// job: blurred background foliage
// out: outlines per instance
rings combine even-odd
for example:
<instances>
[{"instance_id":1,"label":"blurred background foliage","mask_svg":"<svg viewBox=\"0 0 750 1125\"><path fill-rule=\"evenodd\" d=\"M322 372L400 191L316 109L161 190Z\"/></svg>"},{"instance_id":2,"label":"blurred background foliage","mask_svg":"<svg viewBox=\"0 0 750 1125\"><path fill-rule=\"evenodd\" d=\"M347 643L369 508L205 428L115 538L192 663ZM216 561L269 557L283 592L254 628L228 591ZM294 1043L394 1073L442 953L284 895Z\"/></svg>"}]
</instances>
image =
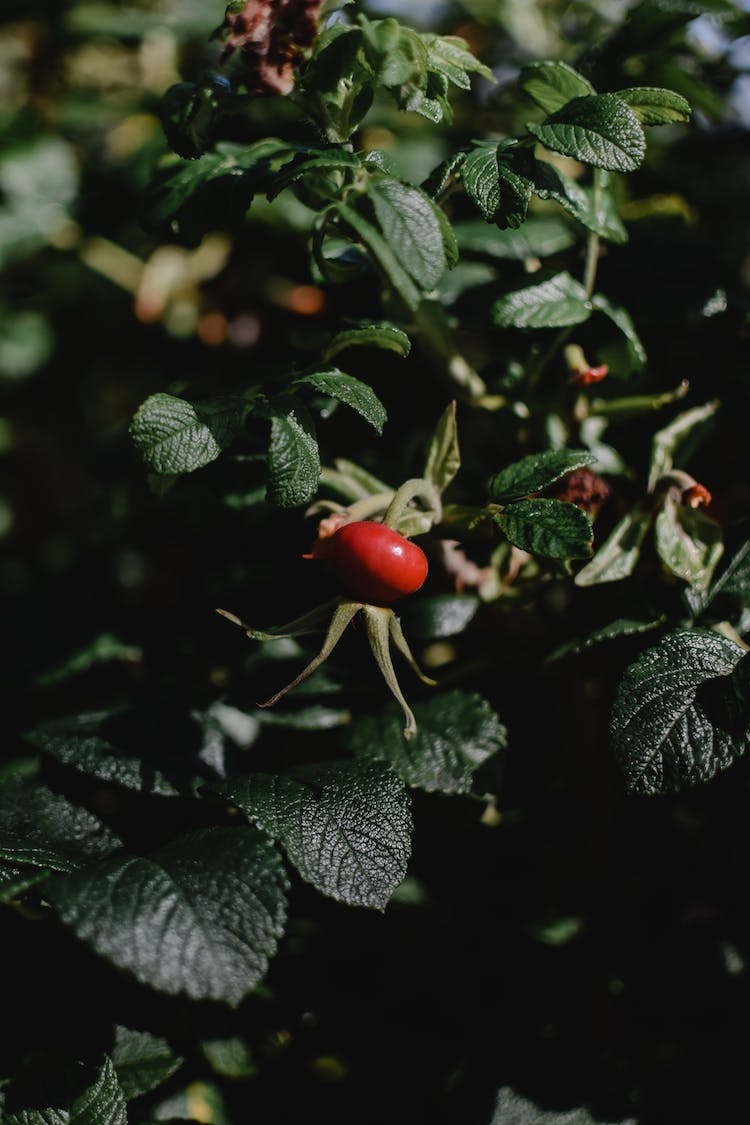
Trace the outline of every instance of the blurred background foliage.
<instances>
[{"instance_id":1,"label":"blurred background foliage","mask_svg":"<svg viewBox=\"0 0 750 1125\"><path fill-rule=\"evenodd\" d=\"M83 1004L89 1037L111 1020L148 1025L176 1042L195 1081L158 1113L208 1122L287 1121L303 1106L345 1121L490 1121L496 1088L508 1082L548 1107L590 1103L602 1119L638 1115L643 1122L718 1120L742 1084L747 1004L748 904L737 888L747 867L745 767L679 799L625 801L608 750L606 727L612 685L632 654L629 643L539 676L539 654L582 628L561 584L551 583L509 629L504 651L491 632L504 624L502 611L463 641L458 653L508 725L513 739L500 815L473 803L418 797L413 876L384 920L340 907L297 887L292 926L268 982L237 1015L157 997L96 965L61 931L55 964L43 964L22 920L8 922L8 957L27 974L27 996L5 1016L9 1060L69 1036L70 1011ZM331 295L311 278L306 236L313 214L289 194L254 204L240 233L212 232L191 248L144 224L148 182L167 149L158 114L167 87L218 67L219 45L208 38L224 13L214 0L4 1L0 17L0 528L9 761L22 755L15 738L41 719L128 699L204 707L221 697L249 709L246 642L212 614L223 603L259 625L293 616L329 593L327 579L298 560L314 531L297 513L274 513L262 504L263 467L251 434L226 457L159 495L150 488L126 435L138 403L157 389L199 398L243 389L312 355L345 318L378 310L363 283ZM667 0L377 1L365 10L465 38L496 76L455 99L456 124L437 127L379 100L364 123L357 144L389 151L404 175L419 184L447 153L473 138L514 134L533 111L512 89L520 65L540 57L563 58L584 69L602 91L634 84L672 87L695 107L694 125L652 133L646 165L620 192L630 243L609 249L600 267L609 294L629 308L652 361L637 389L667 391L687 378L696 403L721 398L720 422L691 469L710 489L728 533L746 511L750 244L750 5ZM422 360L405 384L396 360L363 356L355 373L373 384L392 418L380 443L332 410L320 435L324 459L351 457L393 484L413 473L452 390ZM516 344L487 325L502 266L470 248L446 287L466 348L493 391L507 386ZM459 425L469 483L520 452L519 420L460 408ZM264 98L237 125L240 140L295 133L294 110L284 98ZM649 417L617 431L625 462L642 468L654 423ZM592 623L613 593L605 587L586 602ZM366 665L354 643L347 651L355 674Z\"/></svg>"}]
</instances>

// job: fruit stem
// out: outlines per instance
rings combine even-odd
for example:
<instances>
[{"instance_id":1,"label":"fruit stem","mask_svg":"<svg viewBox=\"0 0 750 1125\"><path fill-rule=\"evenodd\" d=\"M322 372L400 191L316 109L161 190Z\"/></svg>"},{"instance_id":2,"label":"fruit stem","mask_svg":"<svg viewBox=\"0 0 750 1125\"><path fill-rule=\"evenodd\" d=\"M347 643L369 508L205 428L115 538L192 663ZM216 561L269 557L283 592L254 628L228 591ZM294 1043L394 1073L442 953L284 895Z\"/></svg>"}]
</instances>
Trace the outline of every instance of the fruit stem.
<instances>
[{"instance_id":1,"label":"fruit stem","mask_svg":"<svg viewBox=\"0 0 750 1125\"><path fill-rule=\"evenodd\" d=\"M401 706L407 722L403 733L405 739L410 740L417 732L416 720L399 686L389 650L390 622L394 615L391 609L369 605L363 607L371 650L381 672L389 688Z\"/></svg>"},{"instance_id":2,"label":"fruit stem","mask_svg":"<svg viewBox=\"0 0 750 1125\"><path fill-rule=\"evenodd\" d=\"M418 497L426 500L434 515L434 523L439 523L442 517L442 505L439 492L433 484L422 478L411 478L402 484L395 493L385 513L383 523L394 530L398 530L398 524L410 502Z\"/></svg>"},{"instance_id":3,"label":"fruit stem","mask_svg":"<svg viewBox=\"0 0 750 1125\"><path fill-rule=\"evenodd\" d=\"M309 677L329 656L337 644L346 628L355 616L363 607L362 603L349 601L341 601L334 613L323 645L319 653L303 670L296 678L266 701L257 705L265 709L273 705L289 691Z\"/></svg>"}]
</instances>

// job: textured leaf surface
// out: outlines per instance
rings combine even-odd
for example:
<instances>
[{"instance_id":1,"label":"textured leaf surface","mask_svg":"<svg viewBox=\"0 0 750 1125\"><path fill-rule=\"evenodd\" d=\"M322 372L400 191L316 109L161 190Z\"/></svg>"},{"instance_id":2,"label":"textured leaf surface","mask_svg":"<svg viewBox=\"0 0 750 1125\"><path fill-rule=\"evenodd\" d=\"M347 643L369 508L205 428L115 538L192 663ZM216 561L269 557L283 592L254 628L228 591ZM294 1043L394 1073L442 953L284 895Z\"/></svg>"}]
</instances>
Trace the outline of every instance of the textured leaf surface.
<instances>
[{"instance_id":1,"label":"textured leaf surface","mask_svg":"<svg viewBox=\"0 0 750 1125\"><path fill-rule=\"evenodd\" d=\"M617 91L616 95L622 100L627 103L641 122L646 125L657 125L690 121L691 111L689 103L680 95L668 89L649 87L637 87Z\"/></svg>"},{"instance_id":2,"label":"textured leaf surface","mask_svg":"<svg viewBox=\"0 0 750 1125\"><path fill-rule=\"evenodd\" d=\"M570 559L588 557L591 553L592 527L590 517L573 503L551 499L519 500L508 505L503 511L492 516L494 520L512 544L522 549L544 557Z\"/></svg>"},{"instance_id":3,"label":"textured leaf surface","mask_svg":"<svg viewBox=\"0 0 750 1125\"><path fill-rule=\"evenodd\" d=\"M309 385L321 393L334 398L348 405L370 423L380 435L387 418L386 410L369 385L335 368L329 368L308 374L296 381L296 385Z\"/></svg>"},{"instance_id":4,"label":"textured leaf surface","mask_svg":"<svg viewBox=\"0 0 750 1125\"><path fill-rule=\"evenodd\" d=\"M647 650L627 669L619 687L611 718L611 734L615 752L630 792L648 795L677 791L708 780L732 764L746 749L748 721L737 715L737 703L730 677L743 655L743 649L716 633L680 631L669 634L657 645ZM715 696L700 692L709 685L720 690Z\"/></svg>"},{"instance_id":5,"label":"textured leaf surface","mask_svg":"<svg viewBox=\"0 0 750 1125\"><path fill-rule=\"evenodd\" d=\"M119 714L112 712L92 712L43 723L28 734L28 741L61 762L79 771L126 788L161 796L173 796L194 791L196 781L188 763L167 751L154 752L153 747L142 742L136 746L132 744L132 735L126 738L121 729Z\"/></svg>"},{"instance_id":6,"label":"textured leaf surface","mask_svg":"<svg viewBox=\"0 0 750 1125\"><path fill-rule=\"evenodd\" d=\"M121 847L121 841L91 813L68 802L66 798L39 784L28 785L12 780L0 785L0 860L69 872L83 865L90 859L107 855Z\"/></svg>"},{"instance_id":7,"label":"textured leaf surface","mask_svg":"<svg viewBox=\"0 0 750 1125\"><path fill-rule=\"evenodd\" d=\"M61 918L85 942L120 968L131 971L138 980L163 992L237 1004L262 978L283 930L286 914L286 881L279 855L262 835L251 829L208 828L180 838L147 857L122 857L103 860L72 874L58 877L48 884L49 899Z\"/></svg>"},{"instance_id":8,"label":"textured leaf surface","mask_svg":"<svg viewBox=\"0 0 750 1125\"><path fill-rule=\"evenodd\" d=\"M530 455L504 469L492 478L489 485L490 497L494 502L503 503L537 492L558 480L573 470L592 464L596 459L592 454L584 450L559 449Z\"/></svg>"},{"instance_id":9,"label":"textured leaf surface","mask_svg":"<svg viewBox=\"0 0 750 1125\"><path fill-rule=\"evenodd\" d=\"M346 904L384 909L395 887L403 880L410 852L411 817L409 796L402 783L389 767L375 761L331 763L297 770L287 775L255 774L226 783L218 791L234 803L263 830L278 839L301 876L323 893Z\"/></svg>"},{"instance_id":10,"label":"textured leaf surface","mask_svg":"<svg viewBox=\"0 0 750 1125\"><path fill-rule=\"evenodd\" d=\"M590 82L567 63L560 61L540 61L523 66L519 78L519 84L526 94L549 114L556 112L574 98L594 94L594 89Z\"/></svg>"},{"instance_id":11,"label":"textured leaf surface","mask_svg":"<svg viewBox=\"0 0 750 1125\"><path fill-rule=\"evenodd\" d=\"M516 1092L510 1087L504 1087L499 1090L491 1125L615 1125L593 1117L586 1107L581 1107L568 1110L545 1110ZM616 1125L638 1125L635 1119L620 1120Z\"/></svg>"},{"instance_id":12,"label":"textured leaf surface","mask_svg":"<svg viewBox=\"0 0 750 1125\"><path fill-rule=\"evenodd\" d=\"M351 729L350 743L357 757L386 761L407 785L425 790L449 793L469 792L474 772L490 757L507 746L507 731L487 702L475 693L456 690L438 695L413 707L419 731L409 742L403 738L403 716L398 708L389 706L378 715L360 719Z\"/></svg>"},{"instance_id":13,"label":"textured leaf surface","mask_svg":"<svg viewBox=\"0 0 750 1125\"><path fill-rule=\"evenodd\" d=\"M335 335L323 352L323 359L327 361L340 352L350 347L368 346L391 351L403 357L409 354L411 347L411 342L407 334L395 325L386 321L362 323L343 330Z\"/></svg>"},{"instance_id":14,"label":"textured leaf surface","mask_svg":"<svg viewBox=\"0 0 750 1125\"><path fill-rule=\"evenodd\" d=\"M195 403L164 393L158 393L149 397L139 408L130 424L130 434L146 465L157 474L176 474L190 472L202 467L216 459L238 434L243 424L248 405L243 399L230 397L218 398Z\"/></svg>"},{"instance_id":15,"label":"textured leaf surface","mask_svg":"<svg viewBox=\"0 0 750 1125\"><path fill-rule=\"evenodd\" d=\"M172 1051L167 1041L148 1032L134 1030L118 1025L115 1029L115 1038L112 1059L119 1084L127 1102L156 1088L179 1069L183 1060Z\"/></svg>"},{"instance_id":16,"label":"textured leaf surface","mask_svg":"<svg viewBox=\"0 0 750 1125\"><path fill-rule=\"evenodd\" d=\"M271 431L268 454L268 473L267 496L269 502L281 508L295 507L309 502L316 493L320 477L320 455L312 421L301 403L284 412L277 414L271 419Z\"/></svg>"},{"instance_id":17,"label":"textured leaf surface","mask_svg":"<svg viewBox=\"0 0 750 1125\"><path fill-rule=\"evenodd\" d=\"M482 145L468 154L463 167L462 175L467 194L479 208L486 221L495 223L502 228L518 228L524 220L533 191L532 182L513 166L513 153L505 153L502 147Z\"/></svg>"},{"instance_id":18,"label":"textured leaf surface","mask_svg":"<svg viewBox=\"0 0 750 1125\"><path fill-rule=\"evenodd\" d=\"M389 245L403 267L422 288L429 290L436 286L447 267L441 225L436 215L434 205L427 195L419 189L406 185L395 179L383 178L372 182L369 193L379 225Z\"/></svg>"},{"instance_id":19,"label":"textured leaf surface","mask_svg":"<svg viewBox=\"0 0 750 1125\"><path fill-rule=\"evenodd\" d=\"M591 165L612 171L629 172L639 168L645 154L645 136L641 125L633 110L616 96L611 94L600 94L574 98L540 124L527 123L528 130L549 149Z\"/></svg>"},{"instance_id":20,"label":"textured leaf surface","mask_svg":"<svg viewBox=\"0 0 750 1125\"><path fill-rule=\"evenodd\" d=\"M106 1058L91 1084L74 1101L70 1090L71 1082L41 1083L26 1108L16 1108L16 1099L11 1091L2 1120L3 1125L127 1125L127 1110L123 1092L119 1085L111 1059Z\"/></svg>"},{"instance_id":21,"label":"textured leaf surface","mask_svg":"<svg viewBox=\"0 0 750 1125\"><path fill-rule=\"evenodd\" d=\"M567 272L561 272L541 282L507 293L494 304L492 311L493 322L500 327L538 328L549 327L561 327L578 324L588 319L591 314L591 306L583 286Z\"/></svg>"}]
</instances>

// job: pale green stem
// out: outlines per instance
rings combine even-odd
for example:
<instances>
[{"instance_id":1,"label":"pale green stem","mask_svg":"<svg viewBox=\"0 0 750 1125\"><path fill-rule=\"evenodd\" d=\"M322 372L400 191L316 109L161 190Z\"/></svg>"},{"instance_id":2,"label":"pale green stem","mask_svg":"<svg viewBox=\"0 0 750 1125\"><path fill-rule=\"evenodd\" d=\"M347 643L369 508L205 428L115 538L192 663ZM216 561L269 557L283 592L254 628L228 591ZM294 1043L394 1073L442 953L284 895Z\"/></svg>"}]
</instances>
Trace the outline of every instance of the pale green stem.
<instances>
[{"instance_id":1,"label":"pale green stem","mask_svg":"<svg viewBox=\"0 0 750 1125\"><path fill-rule=\"evenodd\" d=\"M389 650L390 624L389 618L393 616L393 611L388 608L364 605L364 611L370 645L377 664L389 688L399 703L407 720L403 735L408 741L418 732L415 718L399 686Z\"/></svg>"},{"instance_id":2,"label":"pale green stem","mask_svg":"<svg viewBox=\"0 0 750 1125\"><path fill-rule=\"evenodd\" d=\"M433 484L422 478L412 478L403 483L395 493L386 511L383 522L386 526L395 529L411 500L420 497L426 500L434 515L434 522L439 523L442 516L442 506L439 492Z\"/></svg>"},{"instance_id":3,"label":"pale green stem","mask_svg":"<svg viewBox=\"0 0 750 1125\"><path fill-rule=\"evenodd\" d=\"M264 631L253 629L231 612L221 609L216 609L217 613L242 628L250 639L259 640L269 640L293 637L319 631L330 617L331 613L341 600L336 598L317 607L298 618L284 625L270 627Z\"/></svg>"},{"instance_id":4,"label":"pale green stem","mask_svg":"<svg viewBox=\"0 0 750 1125\"><path fill-rule=\"evenodd\" d=\"M395 646L404 657L414 672L422 682L429 686L436 686L436 681L432 679L422 672L411 652L410 648L401 628L400 621L393 612L389 619L390 636Z\"/></svg>"},{"instance_id":5,"label":"pale green stem","mask_svg":"<svg viewBox=\"0 0 750 1125\"><path fill-rule=\"evenodd\" d=\"M355 616L363 607L361 603L348 601L342 601L334 613L323 646L318 654L303 670L295 679L263 703L258 703L259 707L266 708L272 706L289 691L310 676L329 656L337 644L346 628Z\"/></svg>"}]
</instances>

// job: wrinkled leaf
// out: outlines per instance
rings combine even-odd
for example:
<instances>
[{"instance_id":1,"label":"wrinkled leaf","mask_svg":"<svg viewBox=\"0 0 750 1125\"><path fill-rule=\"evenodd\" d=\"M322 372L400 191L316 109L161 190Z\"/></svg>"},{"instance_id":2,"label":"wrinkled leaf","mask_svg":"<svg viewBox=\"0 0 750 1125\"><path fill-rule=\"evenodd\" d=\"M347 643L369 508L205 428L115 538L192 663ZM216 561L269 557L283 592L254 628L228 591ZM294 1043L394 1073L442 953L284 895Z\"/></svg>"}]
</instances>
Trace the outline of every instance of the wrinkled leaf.
<instances>
[{"instance_id":1,"label":"wrinkled leaf","mask_svg":"<svg viewBox=\"0 0 750 1125\"><path fill-rule=\"evenodd\" d=\"M391 249L404 269L423 289L430 290L436 286L446 269L446 261L441 224L436 215L435 206L427 195L418 188L406 185L395 179L383 177L373 181L370 186L369 193L380 228Z\"/></svg>"},{"instance_id":2,"label":"wrinkled leaf","mask_svg":"<svg viewBox=\"0 0 750 1125\"><path fill-rule=\"evenodd\" d=\"M71 804L66 798L37 783L31 785L10 779L0 786L0 859L10 863L35 866L65 872L73 871L92 859L110 854L122 846L121 841L89 811Z\"/></svg>"},{"instance_id":3,"label":"wrinkled leaf","mask_svg":"<svg viewBox=\"0 0 750 1125\"><path fill-rule=\"evenodd\" d=\"M473 774L484 762L507 746L507 731L486 701L477 694L455 689L413 706L418 728L416 735L408 741L403 738L403 717L398 708L388 705L379 714L360 719L353 725L349 741L356 757L386 761L407 785L432 792L463 793L470 791Z\"/></svg>"},{"instance_id":4,"label":"wrinkled leaf","mask_svg":"<svg viewBox=\"0 0 750 1125\"><path fill-rule=\"evenodd\" d=\"M670 90L651 87L637 87L616 91L616 96L628 104L640 121L646 125L657 125L690 121L691 111L689 103L680 95Z\"/></svg>"},{"instance_id":5,"label":"wrinkled leaf","mask_svg":"<svg viewBox=\"0 0 750 1125\"><path fill-rule=\"evenodd\" d=\"M489 485L489 493L491 501L503 504L539 491L560 479L573 470L593 464L596 459L592 454L584 450L557 449L530 455L511 465L491 478Z\"/></svg>"},{"instance_id":6,"label":"wrinkled leaf","mask_svg":"<svg viewBox=\"0 0 750 1125\"><path fill-rule=\"evenodd\" d=\"M614 749L630 792L645 795L673 792L704 782L731 765L746 750L748 715L742 715L730 677L744 654L741 648L717 633L684 631L671 632L658 645L645 651L626 671L618 690L611 718L611 733Z\"/></svg>"},{"instance_id":7,"label":"wrinkled leaf","mask_svg":"<svg viewBox=\"0 0 750 1125\"><path fill-rule=\"evenodd\" d=\"M271 430L268 453L268 470L267 497L269 502L281 508L293 507L308 503L316 493L320 477L320 456L313 423L307 411L301 403L296 403L284 412L275 414L271 420Z\"/></svg>"},{"instance_id":8,"label":"wrinkled leaf","mask_svg":"<svg viewBox=\"0 0 750 1125\"><path fill-rule=\"evenodd\" d=\"M499 327L539 328L550 327L562 327L581 323L591 316L591 306L583 286L567 272L561 272L540 282L509 292L494 304L492 310L493 323Z\"/></svg>"},{"instance_id":9,"label":"wrinkled leaf","mask_svg":"<svg viewBox=\"0 0 750 1125\"><path fill-rule=\"evenodd\" d=\"M527 123L528 130L549 149L597 167L612 171L628 172L636 170L642 162L646 148L644 130L632 109L613 94L599 94L574 98L540 124Z\"/></svg>"},{"instance_id":10,"label":"wrinkled leaf","mask_svg":"<svg viewBox=\"0 0 750 1125\"><path fill-rule=\"evenodd\" d=\"M522 68L519 78L519 86L548 114L556 112L574 98L595 94L594 88L588 80L563 61L542 61L528 64Z\"/></svg>"},{"instance_id":11,"label":"wrinkled leaf","mask_svg":"<svg viewBox=\"0 0 750 1125\"><path fill-rule=\"evenodd\" d=\"M181 1067L183 1060L173 1052L166 1040L144 1031L138 1031L120 1025L116 1026L112 1059L119 1084L127 1102L158 1087Z\"/></svg>"},{"instance_id":12,"label":"wrinkled leaf","mask_svg":"<svg viewBox=\"0 0 750 1125\"><path fill-rule=\"evenodd\" d=\"M593 532L590 518L586 512L570 502L551 499L520 500L510 504L501 512L492 514L494 521L511 543L524 550L544 557L564 559L586 558L590 555Z\"/></svg>"},{"instance_id":13,"label":"wrinkled leaf","mask_svg":"<svg viewBox=\"0 0 750 1125\"><path fill-rule=\"evenodd\" d=\"M257 831L242 828L208 828L178 838L150 856L107 858L69 875L57 877L47 885L48 897L64 923L96 951L149 986L170 994L185 994L194 999L212 999L237 1004L263 977L283 929L286 913L286 881L279 855Z\"/></svg>"},{"instance_id":14,"label":"wrinkled leaf","mask_svg":"<svg viewBox=\"0 0 750 1125\"><path fill-rule=\"evenodd\" d=\"M334 367L330 367L304 375L295 381L295 387L310 386L321 393L343 402L363 417L380 435L387 418L385 408L370 387L366 384Z\"/></svg>"},{"instance_id":15,"label":"wrinkled leaf","mask_svg":"<svg viewBox=\"0 0 750 1125\"><path fill-rule=\"evenodd\" d=\"M232 442L241 429L248 409L248 402L238 397L224 397L193 403L166 393L157 393L147 398L138 409L130 425L129 432L147 467L158 474L175 474L191 472L210 463Z\"/></svg>"},{"instance_id":16,"label":"wrinkled leaf","mask_svg":"<svg viewBox=\"0 0 750 1125\"><path fill-rule=\"evenodd\" d=\"M217 792L239 807L252 822L278 840L302 877L324 894L347 904L384 909L395 887L403 880L410 851L411 818L409 797L402 783L388 767L374 761L333 763L300 768L287 775L254 774L227 782Z\"/></svg>"}]
</instances>

